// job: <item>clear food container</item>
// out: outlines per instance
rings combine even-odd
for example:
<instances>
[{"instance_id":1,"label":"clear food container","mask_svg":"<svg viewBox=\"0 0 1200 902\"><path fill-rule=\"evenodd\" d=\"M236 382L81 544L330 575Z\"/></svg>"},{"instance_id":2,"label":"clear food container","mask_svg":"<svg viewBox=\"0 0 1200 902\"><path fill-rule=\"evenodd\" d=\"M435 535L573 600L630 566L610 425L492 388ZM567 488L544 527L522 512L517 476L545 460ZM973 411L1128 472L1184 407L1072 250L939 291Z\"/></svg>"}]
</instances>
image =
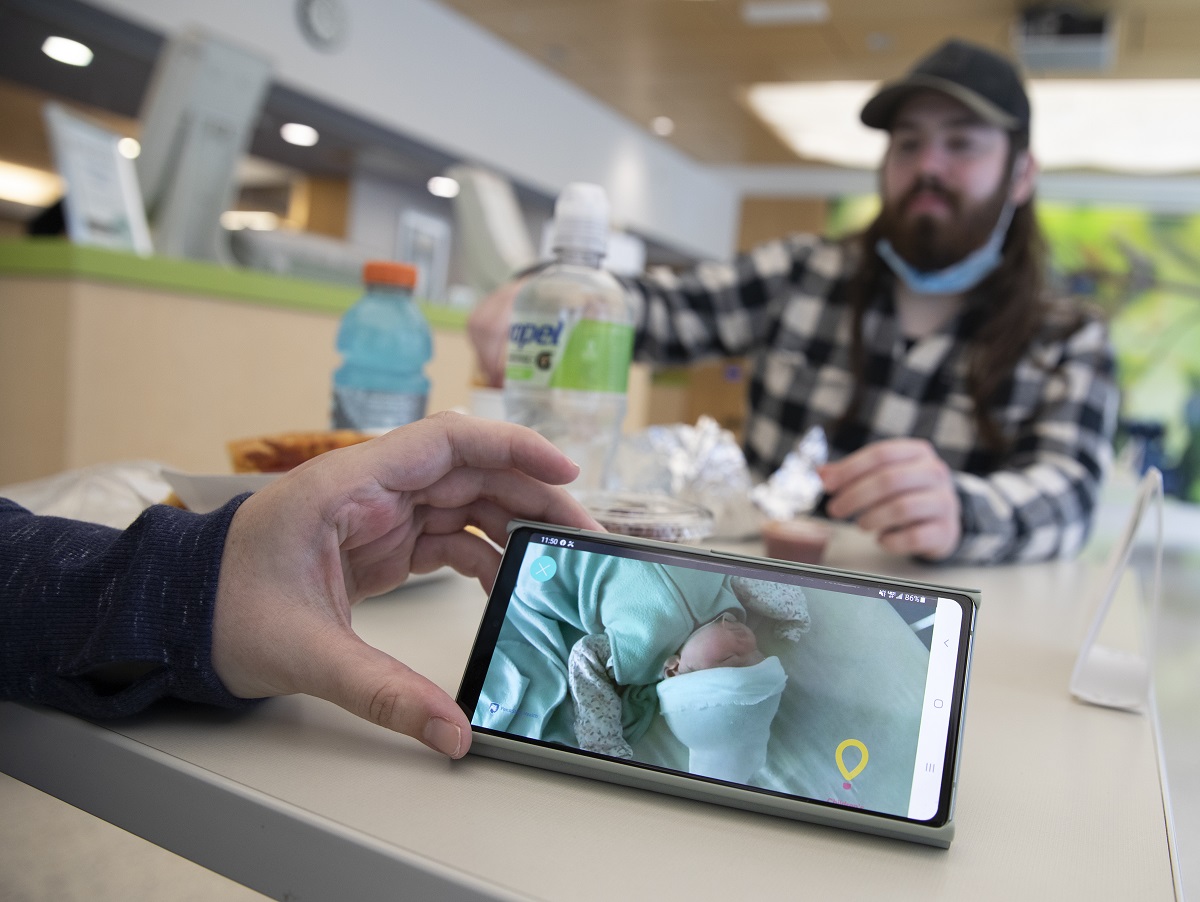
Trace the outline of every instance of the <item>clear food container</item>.
<instances>
[{"instance_id":1,"label":"clear food container","mask_svg":"<svg viewBox=\"0 0 1200 902\"><path fill-rule=\"evenodd\" d=\"M608 531L617 534L677 543L693 544L712 535L714 531L714 519L712 513L705 507L664 495L637 493L603 492L585 495L581 500L592 516Z\"/></svg>"}]
</instances>

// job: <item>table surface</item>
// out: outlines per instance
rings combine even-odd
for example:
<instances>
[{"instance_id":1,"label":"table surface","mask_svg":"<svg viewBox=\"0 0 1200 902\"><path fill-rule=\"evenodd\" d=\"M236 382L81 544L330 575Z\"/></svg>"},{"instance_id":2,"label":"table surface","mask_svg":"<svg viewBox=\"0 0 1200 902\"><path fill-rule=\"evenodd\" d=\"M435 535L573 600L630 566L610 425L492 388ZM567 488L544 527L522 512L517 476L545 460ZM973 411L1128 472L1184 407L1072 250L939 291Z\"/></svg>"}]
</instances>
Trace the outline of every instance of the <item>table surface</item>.
<instances>
[{"instance_id":1,"label":"table surface","mask_svg":"<svg viewBox=\"0 0 1200 902\"><path fill-rule=\"evenodd\" d=\"M1066 691L1074 659L1091 617L1099 565L1095 555L1075 561L990 568L930 568L884 554L853 529L837 531L825 563L979 588L983 595L966 722L954 845L947 851L758 815L473 756L451 763L407 738L374 727L327 703L307 697L275 698L247 712L230 713L167 703L137 718L99 725L47 710L8 703L0 705L0 770L275 898L369 899L403 886L412 898L603 899L658 894L667 880L674 895L697 899L814 893L819 897L1010 898L1034 889L1039 897L1167 899L1176 894L1154 718L1079 704ZM355 609L354 626L362 636L454 693L485 599L478 585L453 574L365 602ZM1137 619L1116 609L1104 639L1116 645L1130 641ZM754 552L754 543L728 547Z\"/></svg>"}]
</instances>

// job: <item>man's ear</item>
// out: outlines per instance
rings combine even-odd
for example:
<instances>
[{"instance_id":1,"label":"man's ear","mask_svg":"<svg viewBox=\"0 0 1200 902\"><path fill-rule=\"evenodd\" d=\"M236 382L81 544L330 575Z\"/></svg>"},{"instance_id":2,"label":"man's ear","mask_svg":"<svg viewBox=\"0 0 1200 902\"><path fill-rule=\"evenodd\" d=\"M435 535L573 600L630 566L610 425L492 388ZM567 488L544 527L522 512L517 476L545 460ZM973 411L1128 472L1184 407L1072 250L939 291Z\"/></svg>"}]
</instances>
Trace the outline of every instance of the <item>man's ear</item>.
<instances>
[{"instance_id":1,"label":"man's ear","mask_svg":"<svg viewBox=\"0 0 1200 902\"><path fill-rule=\"evenodd\" d=\"M1036 184L1039 168L1035 159L1027 149L1018 153L1014 162L1010 193L1010 199L1015 207L1019 207L1027 202L1032 197Z\"/></svg>"},{"instance_id":2,"label":"man's ear","mask_svg":"<svg viewBox=\"0 0 1200 902\"><path fill-rule=\"evenodd\" d=\"M678 674L681 661L679 655L671 655L664 664L663 673L664 678L672 677Z\"/></svg>"}]
</instances>

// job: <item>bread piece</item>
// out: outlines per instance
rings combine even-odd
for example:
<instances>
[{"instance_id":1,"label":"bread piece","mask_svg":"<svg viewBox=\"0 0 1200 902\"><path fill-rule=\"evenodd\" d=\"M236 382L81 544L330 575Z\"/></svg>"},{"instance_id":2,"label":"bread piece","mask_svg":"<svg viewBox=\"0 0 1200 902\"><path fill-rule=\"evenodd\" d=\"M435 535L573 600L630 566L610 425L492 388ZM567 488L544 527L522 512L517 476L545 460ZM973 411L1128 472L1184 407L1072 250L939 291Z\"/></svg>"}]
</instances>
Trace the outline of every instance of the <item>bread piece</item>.
<instances>
[{"instance_id":1,"label":"bread piece","mask_svg":"<svg viewBox=\"0 0 1200 902\"><path fill-rule=\"evenodd\" d=\"M353 430L332 430L282 433L234 440L226 443L234 473L262 472L266 473L283 472L325 452L366 441L374 436Z\"/></svg>"}]
</instances>

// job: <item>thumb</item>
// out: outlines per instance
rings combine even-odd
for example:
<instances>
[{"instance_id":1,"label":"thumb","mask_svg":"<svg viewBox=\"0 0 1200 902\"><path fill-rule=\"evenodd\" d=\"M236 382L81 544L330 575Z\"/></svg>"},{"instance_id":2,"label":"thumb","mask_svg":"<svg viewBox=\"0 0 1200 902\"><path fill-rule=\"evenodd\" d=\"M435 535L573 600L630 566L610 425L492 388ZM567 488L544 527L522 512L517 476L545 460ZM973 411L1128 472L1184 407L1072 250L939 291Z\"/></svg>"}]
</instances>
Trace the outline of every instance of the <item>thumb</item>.
<instances>
[{"instance_id":1,"label":"thumb","mask_svg":"<svg viewBox=\"0 0 1200 902\"><path fill-rule=\"evenodd\" d=\"M370 722L417 739L432 749L455 759L464 756L471 745L471 726L465 715L449 695L438 686L406 665L369 645L353 634L348 634L321 654L326 666L320 667L327 679L308 693L325 699Z\"/></svg>"}]
</instances>

